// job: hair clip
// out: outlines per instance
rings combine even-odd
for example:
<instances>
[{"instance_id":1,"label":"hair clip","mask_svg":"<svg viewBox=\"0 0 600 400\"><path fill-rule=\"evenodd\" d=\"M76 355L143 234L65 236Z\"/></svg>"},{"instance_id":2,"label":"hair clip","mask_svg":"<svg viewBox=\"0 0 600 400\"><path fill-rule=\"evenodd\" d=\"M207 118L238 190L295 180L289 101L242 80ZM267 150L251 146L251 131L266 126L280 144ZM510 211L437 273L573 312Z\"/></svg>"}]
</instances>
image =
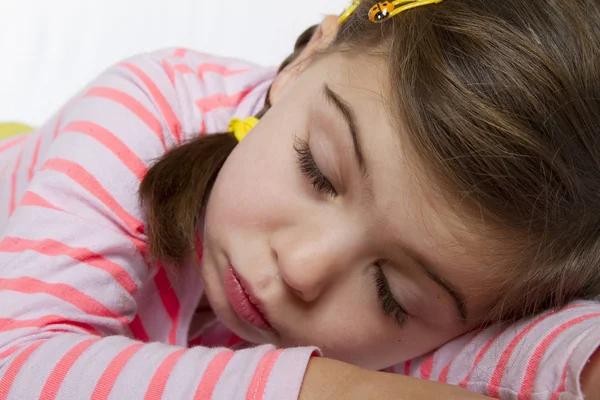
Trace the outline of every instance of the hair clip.
<instances>
[{"instance_id":1,"label":"hair clip","mask_svg":"<svg viewBox=\"0 0 600 400\"><path fill-rule=\"evenodd\" d=\"M341 24L345 22L353 13L359 5L360 4L360 0L354 0L351 6L346 9L339 19L339 24Z\"/></svg>"},{"instance_id":2,"label":"hair clip","mask_svg":"<svg viewBox=\"0 0 600 400\"><path fill-rule=\"evenodd\" d=\"M385 0L387 1L381 1L373 6L369 11L369 20L374 23L381 23L402 12L410 9L431 4L436 4L441 2L444 0L397 0L391 1ZM360 0L355 0L351 6L341 15L339 22L341 24L350 17L360 4Z\"/></svg>"},{"instance_id":3,"label":"hair clip","mask_svg":"<svg viewBox=\"0 0 600 400\"><path fill-rule=\"evenodd\" d=\"M376 23L380 23L404 11L421 6L439 3L444 0L396 0L394 1L382 1L372 7L369 12L369 21Z\"/></svg>"}]
</instances>

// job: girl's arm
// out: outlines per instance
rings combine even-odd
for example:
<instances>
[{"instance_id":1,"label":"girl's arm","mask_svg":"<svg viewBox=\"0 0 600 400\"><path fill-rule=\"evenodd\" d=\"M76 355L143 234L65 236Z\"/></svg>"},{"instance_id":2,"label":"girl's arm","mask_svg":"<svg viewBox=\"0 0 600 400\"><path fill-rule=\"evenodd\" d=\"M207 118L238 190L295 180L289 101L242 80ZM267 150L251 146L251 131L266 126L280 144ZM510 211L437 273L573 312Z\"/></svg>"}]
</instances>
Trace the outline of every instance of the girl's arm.
<instances>
[{"instance_id":1,"label":"girl's arm","mask_svg":"<svg viewBox=\"0 0 600 400\"><path fill-rule=\"evenodd\" d=\"M272 72L232 60L210 58L184 51L167 51L135 57L108 70L73 100L55 117L27 139L9 170L0 181L0 208L5 194L9 194L12 214L0 236L0 399L180 399L209 398L296 399L313 348L279 350L267 345L240 351L204 347L186 348L187 328L201 290L193 268L176 276L147 262L143 212L138 206L137 186L148 167L169 148L202 131L224 129L235 111L251 114L263 106L255 88L267 84Z\"/></svg>"},{"instance_id":2,"label":"girl's arm","mask_svg":"<svg viewBox=\"0 0 600 400\"><path fill-rule=\"evenodd\" d=\"M393 367L394 372L409 374L414 377L455 385L495 398L541 400L564 398L571 399L593 398L600 380L600 357L596 354L600 346L600 302L580 301L558 310L549 312L511 324L493 327L459 337L431 354Z\"/></svg>"},{"instance_id":3,"label":"girl's arm","mask_svg":"<svg viewBox=\"0 0 600 400\"><path fill-rule=\"evenodd\" d=\"M365 370L323 358L311 358L300 394L300 400L325 399L380 399L384 398L405 399L425 398L430 399L467 399L488 398L472 392L482 393L493 398L543 400L564 398L600 400L600 304L596 302L576 302L561 310L548 313L510 325L492 328L463 336L427 356L395 366L394 371L412 375L412 377Z\"/></svg>"},{"instance_id":4,"label":"girl's arm","mask_svg":"<svg viewBox=\"0 0 600 400\"><path fill-rule=\"evenodd\" d=\"M486 397L455 386L417 379L411 377L381 372L366 370L330 359L320 358L312 358L309 363L300 393L299 400L374 400L387 399L402 400L425 399L456 400L482 400Z\"/></svg>"},{"instance_id":5,"label":"girl's arm","mask_svg":"<svg viewBox=\"0 0 600 400\"><path fill-rule=\"evenodd\" d=\"M582 389L584 395L586 399L591 400L600 400L600 348L595 353L590 359L585 367L581 377L581 381Z\"/></svg>"}]
</instances>

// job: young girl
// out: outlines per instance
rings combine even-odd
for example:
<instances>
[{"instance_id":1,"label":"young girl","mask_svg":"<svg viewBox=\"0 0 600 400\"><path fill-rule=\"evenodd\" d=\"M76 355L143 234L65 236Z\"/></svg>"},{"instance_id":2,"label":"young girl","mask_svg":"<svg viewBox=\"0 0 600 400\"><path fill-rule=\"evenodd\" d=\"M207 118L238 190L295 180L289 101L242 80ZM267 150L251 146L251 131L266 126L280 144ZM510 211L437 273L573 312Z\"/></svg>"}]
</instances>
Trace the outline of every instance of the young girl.
<instances>
[{"instance_id":1,"label":"young girl","mask_svg":"<svg viewBox=\"0 0 600 400\"><path fill-rule=\"evenodd\" d=\"M593 355L600 343L600 260L600 48L600 4L594 0L417 0L354 3L341 17L329 17L299 38L296 50L279 71L181 49L139 55L107 70L35 133L0 142L0 398L5 399L253 399L478 398L477 394L506 399L600 398L600 358Z\"/></svg>"}]
</instances>

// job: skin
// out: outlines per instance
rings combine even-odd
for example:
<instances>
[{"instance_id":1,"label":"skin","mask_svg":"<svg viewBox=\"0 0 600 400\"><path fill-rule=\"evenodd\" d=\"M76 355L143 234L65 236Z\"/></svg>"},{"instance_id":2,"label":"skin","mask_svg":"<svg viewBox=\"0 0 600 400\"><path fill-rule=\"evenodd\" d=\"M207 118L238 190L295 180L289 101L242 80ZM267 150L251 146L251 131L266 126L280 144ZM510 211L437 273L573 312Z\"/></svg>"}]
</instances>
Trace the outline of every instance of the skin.
<instances>
[{"instance_id":1,"label":"skin","mask_svg":"<svg viewBox=\"0 0 600 400\"><path fill-rule=\"evenodd\" d=\"M597 350L593 356L590 359L588 363L584 369L581 376L581 386L586 399L590 400L596 400L600 399L600 350Z\"/></svg>"},{"instance_id":2,"label":"skin","mask_svg":"<svg viewBox=\"0 0 600 400\"><path fill-rule=\"evenodd\" d=\"M299 400L378 400L383 399L406 400L420 399L461 400L481 400L490 398L462 389L458 387L409 377L401 375L385 373L360 369L351 365L324 358L314 358L310 361L299 395Z\"/></svg>"}]
</instances>

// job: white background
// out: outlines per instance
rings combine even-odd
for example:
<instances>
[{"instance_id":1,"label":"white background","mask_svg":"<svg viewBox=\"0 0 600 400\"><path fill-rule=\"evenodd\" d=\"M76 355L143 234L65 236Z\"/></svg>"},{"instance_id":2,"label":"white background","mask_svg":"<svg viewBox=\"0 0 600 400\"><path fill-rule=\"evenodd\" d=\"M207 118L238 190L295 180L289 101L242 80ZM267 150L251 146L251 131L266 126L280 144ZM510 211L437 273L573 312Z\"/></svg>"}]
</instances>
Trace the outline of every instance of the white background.
<instances>
[{"instance_id":1,"label":"white background","mask_svg":"<svg viewBox=\"0 0 600 400\"><path fill-rule=\"evenodd\" d=\"M294 41L303 30L320 21L327 13L340 14L350 1L346 0L195 0L0 0L0 121L18 121L38 125L56 111L67 99L108 66L137 53L171 46L186 47L219 55L239 57L267 65L278 65L292 50Z\"/></svg>"}]
</instances>

